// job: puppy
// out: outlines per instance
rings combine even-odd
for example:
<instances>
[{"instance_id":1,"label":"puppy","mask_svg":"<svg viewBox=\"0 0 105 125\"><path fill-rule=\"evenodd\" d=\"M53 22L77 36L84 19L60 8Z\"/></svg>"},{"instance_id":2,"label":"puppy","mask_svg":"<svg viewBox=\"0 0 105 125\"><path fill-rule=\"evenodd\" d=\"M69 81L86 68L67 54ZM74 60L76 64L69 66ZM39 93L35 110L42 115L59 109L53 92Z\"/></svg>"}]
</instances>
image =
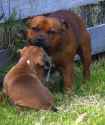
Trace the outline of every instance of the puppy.
<instances>
[{"instance_id":1,"label":"puppy","mask_svg":"<svg viewBox=\"0 0 105 125\"><path fill-rule=\"evenodd\" d=\"M65 89L69 89L72 88L74 78L74 69L73 71L74 65L74 58L76 54L79 54L83 63L83 72L85 79L89 79L90 78L90 74L91 54L91 40L90 35L86 29L86 28L83 21L79 16L74 13L73 12L64 10L65 11L59 11L52 13L47 14L43 16L38 16L30 18L27 22L27 26L28 26L26 35L28 39L28 43L32 45L35 45L43 47L48 53L51 57L52 56L57 68L60 70L64 77L64 85Z\"/></svg>"},{"instance_id":2,"label":"puppy","mask_svg":"<svg viewBox=\"0 0 105 125\"><path fill-rule=\"evenodd\" d=\"M44 110L52 109L53 107L54 101L52 96L48 89L45 87L44 86L41 82L43 76L43 72L44 60L46 58L44 54L44 50L41 48L33 46L27 46L29 47L25 47L19 51L21 56L18 63L11 69L10 70L6 75L4 79L3 87L3 91L6 96L10 96L9 97L14 104L20 106L32 108L39 109L46 109Z\"/></svg>"}]
</instances>

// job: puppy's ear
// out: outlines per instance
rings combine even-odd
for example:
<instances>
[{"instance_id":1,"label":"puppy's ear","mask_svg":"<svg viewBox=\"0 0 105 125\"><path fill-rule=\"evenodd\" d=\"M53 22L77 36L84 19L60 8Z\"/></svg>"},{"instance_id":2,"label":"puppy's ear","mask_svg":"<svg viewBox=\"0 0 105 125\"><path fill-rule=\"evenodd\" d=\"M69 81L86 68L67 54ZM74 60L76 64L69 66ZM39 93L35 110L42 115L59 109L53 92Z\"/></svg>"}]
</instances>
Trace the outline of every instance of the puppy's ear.
<instances>
[{"instance_id":1,"label":"puppy's ear","mask_svg":"<svg viewBox=\"0 0 105 125\"><path fill-rule=\"evenodd\" d=\"M21 53L22 49L18 49L16 52L18 58L20 58L22 56Z\"/></svg>"},{"instance_id":2,"label":"puppy's ear","mask_svg":"<svg viewBox=\"0 0 105 125\"><path fill-rule=\"evenodd\" d=\"M17 53L20 53L21 56L25 51L27 48L28 47L23 47L25 48L19 49L18 48Z\"/></svg>"},{"instance_id":3,"label":"puppy's ear","mask_svg":"<svg viewBox=\"0 0 105 125\"><path fill-rule=\"evenodd\" d=\"M36 65L43 66L44 66L44 62L41 60L39 61L38 62L37 60Z\"/></svg>"},{"instance_id":4,"label":"puppy's ear","mask_svg":"<svg viewBox=\"0 0 105 125\"><path fill-rule=\"evenodd\" d=\"M22 51L22 49L18 49L17 52L17 53L21 53Z\"/></svg>"}]
</instances>

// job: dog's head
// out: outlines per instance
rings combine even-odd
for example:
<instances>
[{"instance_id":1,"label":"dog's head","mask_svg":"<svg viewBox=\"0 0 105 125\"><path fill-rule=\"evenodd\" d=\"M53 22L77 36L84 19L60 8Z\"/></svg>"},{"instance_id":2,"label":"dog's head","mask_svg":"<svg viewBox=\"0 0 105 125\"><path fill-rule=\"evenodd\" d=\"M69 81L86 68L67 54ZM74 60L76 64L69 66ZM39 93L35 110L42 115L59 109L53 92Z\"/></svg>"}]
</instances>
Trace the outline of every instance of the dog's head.
<instances>
[{"instance_id":1,"label":"dog's head","mask_svg":"<svg viewBox=\"0 0 105 125\"><path fill-rule=\"evenodd\" d=\"M28 28L27 31L27 38L28 38L30 43L33 45L41 46L42 47L46 50L49 48L49 49L52 48L57 48L57 46L59 46L63 40L64 37L62 37L63 33L64 31L65 33L66 27L66 26L63 21L59 21L59 20L53 17L39 16L35 16L37 17L34 17L28 20L27 23Z\"/></svg>"},{"instance_id":2,"label":"dog's head","mask_svg":"<svg viewBox=\"0 0 105 125\"><path fill-rule=\"evenodd\" d=\"M24 47L24 48L19 50L20 52L20 57L24 57L27 58L29 64L30 63L34 65L38 65L43 66L45 61L45 57L46 59L44 52L44 50L42 48L34 46L26 46L28 47Z\"/></svg>"},{"instance_id":3,"label":"dog's head","mask_svg":"<svg viewBox=\"0 0 105 125\"><path fill-rule=\"evenodd\" d=\"M32 45L28 46L27 46L22 49L19 50L20 54L20 62L22 60L26 62L31 68L32 70L36 71L39 76L39 77L43 74L44 75L45 74L46 66L49 66L50 64L48 55L45 53L44 49L36 46L30 46Z\"/></svg>"}]
</instances>

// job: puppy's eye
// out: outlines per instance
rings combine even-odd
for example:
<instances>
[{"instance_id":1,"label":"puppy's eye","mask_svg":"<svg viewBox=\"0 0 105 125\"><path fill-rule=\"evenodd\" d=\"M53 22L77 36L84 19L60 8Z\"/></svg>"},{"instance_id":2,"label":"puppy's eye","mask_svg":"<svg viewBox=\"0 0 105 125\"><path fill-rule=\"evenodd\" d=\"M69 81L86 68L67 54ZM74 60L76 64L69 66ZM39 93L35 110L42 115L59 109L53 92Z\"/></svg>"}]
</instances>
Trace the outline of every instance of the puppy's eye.
<instances>
[{"instance_id":1,"label":"puppy's eye","mask_svg":"<svg viewBox=\"0 0 105 125\"><path fill-rule=\"evenodd\" d=\"M37 27L32 27L32 30L36 32L42 31L41 30L41 28Z\"/></svg>"}]
</instances>

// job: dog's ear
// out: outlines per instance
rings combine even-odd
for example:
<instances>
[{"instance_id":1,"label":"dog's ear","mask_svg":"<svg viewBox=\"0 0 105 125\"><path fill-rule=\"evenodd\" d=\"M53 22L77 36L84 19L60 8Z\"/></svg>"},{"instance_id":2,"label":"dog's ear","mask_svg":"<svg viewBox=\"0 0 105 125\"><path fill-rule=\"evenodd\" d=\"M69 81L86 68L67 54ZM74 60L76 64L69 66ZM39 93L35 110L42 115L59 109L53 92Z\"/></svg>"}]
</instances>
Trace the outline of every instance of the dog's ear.
<instances>
[{"instance_id":1,"label":"dog's ear","mask_svg":"<svg viewBox=\"0 0 105 125\"><path fill-rule=\"evenodd\" d=\"M37 62L36 60L36 65L39 66L44 66L44 61L40 60L38 60Z\"/></svg>"},{"instance_id":2,"label":"dog's ear","mask_svg":"<svg viewBox=\"0 0 105 125\"><path fill-rule=\"evenodd\" d=\"M69 28L69 26L67 22L63 19L61 19L62 29L64 30Z\"/></svg>"},{"instance_id":3,"label":"dog's ear","mask_svg":"<svg viewBox=\"0 0 105 125\"><path fill-rule=\"evenodd\" d=\"M26 24L27 27L30 27L30 22L31 24L32 19L28 19L25 24Z\"/></svg>"},{"instance_id":4,"label":"dog's ear","mask_svg":"<svg viewBox=\"0 0 105 125\"><path fill-rule=\"evenodd\" d=\"M34 16L30 16L28 17L23 19L23 23L28 27L30 26L31 21L33 17Z\"/></svg>"},{"instance_id":5,"label":"dog's ear","mask_svg":"<svg viewBox=\"0 0 105 125\"><path fill-rule=\"evenodd\" d=\"M27 39L26 32L27 34L27 29L25 28L18 30L16 34L16 37L20 39L25 40Z\"/></svg>"},{"instance_id":6,"label":"dog's ear","mask_svg":"<svg viewBox=\"0 0 105 125\"><path fill-rule=\"evenodd\" d=\"M18 48L17 53L20 53L21 56L25 51L27 48L28 47L23 47L25 48L19 49Z\"/></svg>"},{"instance_id":7,"label":"dog's ear","mask_svg":"<svg viewBox=\"0 0 105 125\"><path fill-rule=\"evenodd\" d=\"M18 48L17 53L21 53L22 49L19 49Z\"/></svg>"},{"instance_id":8,"label":"dog's ear","mask_svg":"<svg viewBox=\"0 0 105 125\"><path fill-rule=\"evenodd\" d=\"M18 55L21 55L22 53L22 49L18 49L17 52Z\"/></svg>"},{"instance_id":9,"label":"dog's ear","mask_svg":"<svg viewBox=\"0 0 105 125\"><path fill-rule=\"evenodd\" d=\"M21 57L21 53L22 49L18 49L16 52L18 58L20 58Z\"/></svg>"},{"instance_id":10,"label":"dog's ear","mask_svg":"<svg viewBox=\"0 0 105 125\"><path fill-rule=\"evenodd\" d=\"M36 65L43 66L44 66L45 62L45 53L43 49L44 48L38 48L39 51L38 52L37 51L38 55L35 59Z\"/></svg>"},{"instance_id":11,"label":"dog's ear","mask_svg":"<svg viewBox=\"0 0 105 125\"><path fill-rule=\"evenodd\" d=\"M23 19L24 24L26 24L26 26L29 26L31 21L33 17L34 16L30 16L28 17Z\"/></svg>"}]
</instances>

